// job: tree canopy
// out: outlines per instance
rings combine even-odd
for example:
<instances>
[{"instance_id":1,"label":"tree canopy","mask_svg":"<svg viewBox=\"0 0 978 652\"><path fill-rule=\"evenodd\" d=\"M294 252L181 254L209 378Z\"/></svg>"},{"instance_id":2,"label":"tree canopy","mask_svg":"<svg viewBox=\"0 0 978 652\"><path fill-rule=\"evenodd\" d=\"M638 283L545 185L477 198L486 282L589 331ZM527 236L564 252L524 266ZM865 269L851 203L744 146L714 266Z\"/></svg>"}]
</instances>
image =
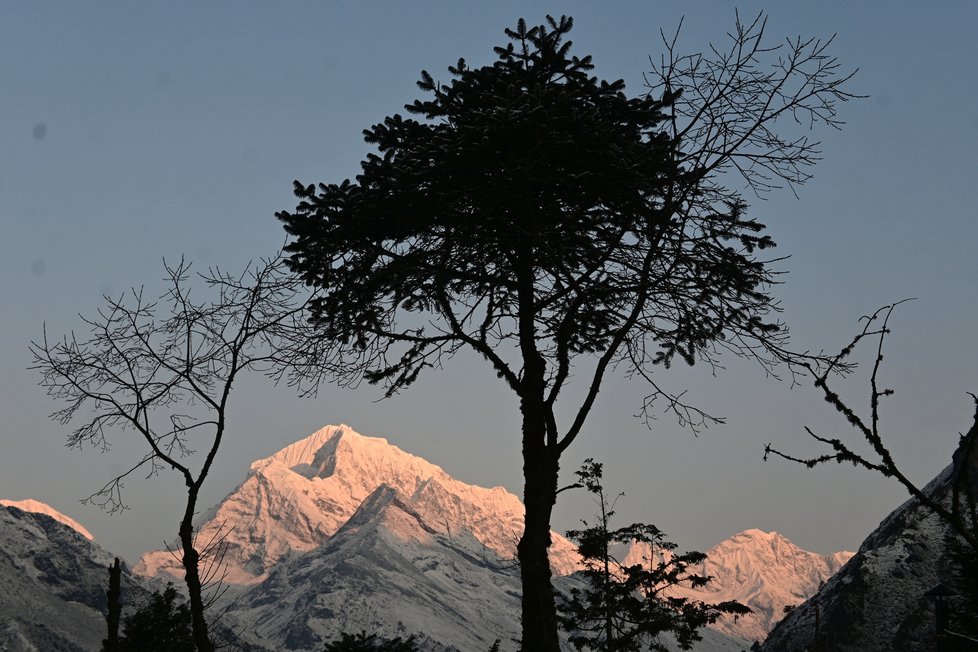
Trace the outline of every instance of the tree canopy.
<instances>
[{"instance_id":1,"label":"tree canopy","mask_svg":"<svg viewBox=\"0 0 978 652\"><path fill-rule=\"evenodd\" d=\"M560 456L580 433L607 372L616 367L651 382L650 400L663 396L682 422L699 426L713 418L660 387L652 372L676 360L713 362L724 349L765 363L791 361L770 291L776 273L763 252L774 244L763 225L748 216L740 194L723 186L718 175L735 170L756 192L805 182L808 168L817 158L817 142L778 136L774 123L787 116L835 125L835 102L848 98L821 41L789 41L784 55L762 73L759 59L777 50L763 46L764 20L736 27L728 50L713 48L714 57L675 57L672 42L646 93L629 98L623 81L603 81L592 75L592 59L570 54L570 17L552 18L533 28L521 19L490 65L471 67L462 59L448 69L452 78L445 84L423 71L418 86L425 96L363 132L372 147L354 180L308 185L296 182L297 207L277 214L292 238L287 247L292 268L319 291L310 308L321 339L354 359L348 368L395 393L464 348L479 354L520 399L527 522L517 550L523 582L523 649L557 650L557 621L547 555L551 511L557 495ZM557 423L557 405L572 379L580 383L565 423Z\"/></svg>"},{"instance_id":2,"label":"tree canopy","mask_svg":"<svg viewBox=\"0 0 978 652\"><path fill-rule=\"evenodd\" d=\"M192 618L189 606L183 602L177 602L178 594L172 583L168 583L162 594L158 591L153 593L151 602L125 619L125 627L117 648L121 652L194 652L197 648L194 642L192 631Z\"/></svg>"},{"instance_id":3,"label":"tree canopy","mask_svg":"<svg viewBox=\"0 0 978 652\"><path fill-rule=\"evenodd\" d=\"M680 143L668 134L666 110L677 93L628 98L622 81L606 82L589 75L592 58L569 55L571 19L529 29L522 20L491 67L469 68L463 59L450 68L452 82L440 85L426 71L417 85L431 96L405 107L422 121L395 115L364 131L365 140L378 148L366 158L355 181L305 186L296 182L297 209L277 214L295 240L286 248L305 280L325 290L312 306L324 338L339 340L365 353L368 377L395 391L413 382L422 370L467 345L485 357L513 389L520 391L521 375L498 344L517 344L523 334L533 338L537 355L547 360L548 400L553 403L570 376L572 358L583 352L630 356L636 364L669 363L677 353L690 362L721 334L770 335L779 327L764 320L771 303L763 287L773 279L752 252L774 244L761 225L745 216L741 201L708 201L698 184L702 171L677 164ZM580 427L567 431L566 444ZM399 342L405 347L389 356Z\"/></svg>"}]
</instances>

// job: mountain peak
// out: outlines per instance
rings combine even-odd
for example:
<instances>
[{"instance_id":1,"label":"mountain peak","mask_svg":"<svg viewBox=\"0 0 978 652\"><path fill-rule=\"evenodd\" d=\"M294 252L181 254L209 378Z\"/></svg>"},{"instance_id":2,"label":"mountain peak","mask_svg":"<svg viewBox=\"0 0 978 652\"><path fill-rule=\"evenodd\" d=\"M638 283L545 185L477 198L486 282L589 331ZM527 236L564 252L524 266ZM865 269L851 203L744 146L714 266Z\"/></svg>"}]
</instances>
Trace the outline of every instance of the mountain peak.
<instances>
[{"instance_id":1,"label":"mountain peak","mask_svg":"<svg viewBox=\"0 0 978 652\"><path fill-rule=\"evenodd\" d=\"M726 541L735 541L741 545L748 542L754 542L761 545L785 545L797 547L792 541L782 534L776 531L772 531L768 532L757 528L752 528L739 532L731 537Z\"/></svg>"},{"instance_id":2,"label":"mountain peak","mask_svg":"<svg viewBox=\"0 0 978 652\"><path fill-rule=\"evenodd\" d=\"M763 640L768 632L783 615L785 606L798 604L816 592L821 582L829 579L853 554L846 551L825 555L804 550L778 532L766 532L757 528L741 531L706 551L707 559L692 569L697 574L713 577L712 581L704 587L694 589L686 586L675 587L674 594L709 603L736 600L749 606L754 612L735 619L722 619L714 627L727 634L749 640ZM654 554L641 544L633 544L625 559L625 564L664 560L660 550Z\"/></svg>"},{"instance_id":3,"label":"mountain peak","mask_svg":"<svg viewBox=\"0 0 978 652\"><path fill-rule=\"evenodd\" d=\"M78 522L47 504L33 499L26 499L18 501L4 499L0 499L0 505L14 507L25 512L44 514L65 525L71 528L89 540L94 541L93 535Z\"/></svg>"},{"instance_id":4,"label":"mountain peak","mask_svg":"<svg viewBox=\"0 0 978 652\"><path fill-rule=\"evenodd\" d=\"M313 465L317 457L324 457L335 453L340 441L345 438L349 441L364 437L345 424L326 426L306 437L289 445L270 456L256 461L250 465L253 472L274 464L289 466Z\"/></svg>"},{"instance_id":5,"label":"mountain peak","mask_svg":"<svg viewBox=\"0 0 978 652\"><path fill-rule=\"evenodd\" d=\"M263 472L271 468L286 469L308 480L325 480L337 473L349 480L356 481L356 476L366 476L371 485L368 494L376 485L372 477L393 474L399 476L410 476L414 478L451 478L444 470L422 458L406 452L391 443L386 438L362 435L348 425L328 425L270 456L251 463L251 473Z\"/></svg>"},{"instance_id":6,"label":"mountain peak","mask_svg":"<svg viewBox=\"0 0 978 652\"><path fill-rule=\"evenodd\" d=\"M305 552L322 545L360 509L389 494L388 489L376 495L377 489L385 485L399 502L423 520L427 527L452 536L465 529L488 550L507 560L515 556L515 544L522 531L524 507L518 498L501 487L484 488L458 481L438 466L406 452L382 438L361 435L347 425L325 427L269 456L252 463L246 480L207 515L199 531L205 536L222 536L227 543L228 580L235 583L261 582L271 567L290 552ZM577 569L576 547L554 532L551 553L553 571L558 574L569 574ZM159 551L146 553L135 571L153 576L162 570L178 573L169 554ZM232 532L220 532L225 524L233 524Z\"/></svg>"},{"instance_id":7,"label":"mountain peak","mask_svg":"<svg viewBox=\"0 0 978 652\"><path fill-rule=\"evenodd\" d=\"M777 538L785 538L776 531L766 532L760 529L754 528L749 528L733 536L733 538L740 537L744 537L767 540Z\"/></svg>"}]
</instances>

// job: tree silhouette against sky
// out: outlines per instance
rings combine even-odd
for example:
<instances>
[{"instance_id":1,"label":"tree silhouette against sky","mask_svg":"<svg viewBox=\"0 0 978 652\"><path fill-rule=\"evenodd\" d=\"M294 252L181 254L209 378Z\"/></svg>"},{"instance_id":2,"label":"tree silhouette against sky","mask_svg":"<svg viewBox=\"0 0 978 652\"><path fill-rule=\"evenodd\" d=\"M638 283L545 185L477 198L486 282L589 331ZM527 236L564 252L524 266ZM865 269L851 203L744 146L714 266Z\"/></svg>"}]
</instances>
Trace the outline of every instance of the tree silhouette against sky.
<instances>
[{"instance_id":1,"label":"tree silhouette against sky","mask_svg":"<svg viewBox=\"0 0 978 652\"><path fill-rule=\"evenodd\" d=\"M309 295L277 254L234 275L215 268L194 276L187 261L166 268L165 292L155 301L138 288L116 298L105 296L105 305L92 317L82 318L89 333L48 340L47 332L30 346L35 368L47 393L64 405L51 416L61 424L76 423L67 445L108 450L114 437L132 437L145 445L144 455L85 500L112 512L126 510L122 492L126 479L138 471L151 476L167 470L177 473L187 490L178 530L179 548L174 554L185 570L194 645L202 652L215 649L205 612L222 594L224 538L219 533L207 541L198 541L194 526L200 494L223 442L228 438L228 412L233 386L247 373L282 374L283 357L300 346L312 335L302 315Z\"/></svg>"},{"instance_id":2,"label":"tree silhouette against sky","mask_svg":"<svg viewBox=\"0 0 978 652\"><path fill-rule=\"evenodd\" d=\"M716 419L662 388L654 374L677 359L713 365L722 351L753 358L768 369L797 359L784 348L787 331L775 318L773 259L763 257L774 242L746 212L746 203L723 182L740 180L756 193L806 182L819 147L803 135L783 137L774 128L784 118L837 126L836 103L851 96L840 87L847 80L819 40L796 40L772 49L763 44L764 19L747 24L737 23L728 46L705 55L677 56L674 40L665 39L667 53L648 76L649 92L628 98L622 80L610 82L591 76L592 57L571 55L569 16L530 28L522 18L490 65L473 68L460 58L445 85L423 71L418 85L426 98L405 106L414 119L396 114L363 132L377 152L368 154L355 181L314 185L294 184L299 206L277 214L292 238L287 248L293 269L320 292L310 306L320 341L342 347L356 371L393 394L463 349L475 352L518 397L522 419L525 529L516 549L522 581L523 650L557 651L557 621L547 551L561 455L580 434L608 371L616 369L651 383L647 403L662 399L682 422L698 428Z\"/></svg>"}]
</instances>

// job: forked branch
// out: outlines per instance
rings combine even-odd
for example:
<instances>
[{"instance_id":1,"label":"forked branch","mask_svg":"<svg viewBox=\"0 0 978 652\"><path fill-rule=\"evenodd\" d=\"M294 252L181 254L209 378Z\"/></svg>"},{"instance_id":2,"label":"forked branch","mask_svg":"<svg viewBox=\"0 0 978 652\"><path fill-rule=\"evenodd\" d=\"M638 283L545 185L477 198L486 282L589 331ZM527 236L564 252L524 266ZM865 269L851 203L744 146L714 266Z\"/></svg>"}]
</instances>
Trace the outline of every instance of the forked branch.
<instances>
[{"instance_id":1,"label":"forked branch","mask_svg":"<svg viewBox=\"0 0 978 652\"><path fill-rule=\"evenodd\" d=\"M952 497L950 509L912 482L897 465L883 439L880 420L880 403L882 399L893 394L893 390L882 386L879 381L885 338L890 334L889 321L896 307L912 299L906 299L880 308L872 314L861 318L864 323L860 332L821 370L808 367L815 387L822 392L824 398L869 445L876 459L859 452L840 438L819 436L808 427L804 428L809 436L832 449L830 453L809 457L791 455L776 448L770 443L765 446L764 459L773 456L812 468L828 462L849 463L896 479L919 502L933 512L973 548L978 552L978 520L976 516L974 487L978 478L978 471L973 468L978 436L978 399L972 394L976 404L975 422L967 434L962 436L958 451L955 455L951 481ZM847 364L858 345L865 340L875 342L875 352L870 379L869 418L862 417L829 385L829 373Z\"/></svg>"}]
</instances>

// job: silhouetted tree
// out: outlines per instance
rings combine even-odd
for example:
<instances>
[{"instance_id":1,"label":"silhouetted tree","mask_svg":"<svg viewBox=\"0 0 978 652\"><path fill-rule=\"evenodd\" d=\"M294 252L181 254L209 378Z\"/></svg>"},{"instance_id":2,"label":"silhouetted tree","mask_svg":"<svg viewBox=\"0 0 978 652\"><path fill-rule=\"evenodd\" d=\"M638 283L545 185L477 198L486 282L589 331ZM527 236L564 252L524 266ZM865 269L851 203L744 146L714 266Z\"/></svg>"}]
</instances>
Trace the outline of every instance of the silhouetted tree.
<instances>
[{"instance_id":1,"label":"silhouetted tree","mask_svg":"<svg viewBox=\"0 0 978 652\"><path fill-rule=\"evenodd\" d=\"M660 640L661 634L672 634L682 649L689 650L700 637L698 630L726 615L739 615L752 612L749 608L735 601L710 604L671 594L672 589L679 586L702 587L709 583L711 577L695 573L689 567L700 565L707 557L701 552L675 553L676 545L665 540L665 535L653 525L638 523L612 530L611 523L617 498L609 499L602 484L602 465L588 458L576 473L581 483L593 496L599 511L593 524L583 521L586 528L567 532L568 537L577 543L584 566L582 573L588 584L586 589L572 588L568 597L558 601L561 627L571 634L569 641L576 649L609 651L668 650ZM617 559L612 550L613 546L633 544L644 546L648 552L641 563L627 564Z\"/></svg>"},{"instance_id":2,"label":"silhouetted tree","mask_svg":"<svg viewBox=\"0 0 978 652\"><path fill-rule=\"evenodd\" d=\"M346 633L342 633L340 639L326 644L323 652L418 652L419 648L413 635L404 641L399 637L390 640L382 638L375 634L368 635L362 630L359 634L353 635Z\"/></svg>"},{"instance_id":3,"label":"silhouetted tree","mask_svg":"<svg viewBox=\"0 0 978 652\"><path fill-rule=\"evenodd\" d=\"M880 419L880 401L894 393L892 389L881 387L879 379L885 338L890 333L889 320L896 307L905 301L901 301L879 309L871 315L862 317L863 328L828 364L817 368L807 361L800 362L826 400L868 443L875 458L859 453L840 438L831 438L818 435L809 428L804 428L811 438L831 448L833 452L809 458L803 458L784 453L769 444L765 446L764 459L774 456L812 468L828 462L849 463L896 479L915 499L932 512L971 548L973 554L978 554L978 396L971 394L976 406L974 422L969 431L961 436L953 457L949 505L943 504L940 498L926 493L906 476L898 466L884 442ZM863 341L876 342L869 382L871 386L868 417L861 416L830 386L829 377L834 370L845 364Z\"/></svg>"},{"instance_id":4,"label":"silhouetted tree","mask_svg":"<svg viewBox=\"0 0 978 652\"><path fill-rule=\"evenodd\" d=\"M108 567L109 581L109 587L106 592L107 602L107 612L106 616L107 626L107 637L103 642L103 652L118 652L118 644L121 609L120 597L121 593L121 567L119 558L115 558L113 565Z\"/></svg>"},{"instance_id":5,"label":"silhouetted tree","mask_svg":"<svg viewBox=\"0 0 978 652\"><path fill-rule=\"evenodd\" d=\"M428 96L405 107L416 119L393 115L363 133L378 152L368 154L355 181L315 185L294 184L299 206L277 214L294 239L287 247L292 268L323 293L311 303L320 341L344 346L370 382L385 384L388 396L413 383L425 368L437 367L463 348L477 353L518 397L522 419L525 525L517 550L522 582L523 650L557 652L557 622L547 551L561 455L580 433L608 370L617 368L645 379L653 388L644 408L663 398L682 423L698 428L718 420L661 387L651 374L657 366L668 367L675 357L714 364L721 350L754 358L767 367L793 358L783 348L785 328L774 320L771 261L759 253L774 244L763 225L748 217L741 195L721 182L736 173L754 192L805 182L819 145L801 136L781 137L774 128L781 119L838 126L835 103L848 98L836 61L826 54L827 43L802 39L771 48L763 43L764 19L737 26L729 44L707 55L673 56L674 41L667 43L668 54L649 76L650 92L630 99L621 80L609 82L591 76L591 57L570 55L571 18L548 19L534 28L521 19L492 64L474 69L461 60L449 68L453 80L444 85L423 71L418 86ZM573 377L584 383L565 424L557 423L558 400ZM302 369L316 379L314 360Z\"/></svg>"},{"instance_id":6,"label":"silhouetted tree","mask_svg":"<svg viewBox=\"0 0 978 652\"><path fill-rule=\"evenodd\" d=\"M277 256L234 276L214 268L196 278L211 297L204 301L190 295L190 264L166 266L166 292L156 301L148 300L138 288L119 298L105 297L106 305L92 318L82 318L90 333L80 340L74 333L52 343L47 336L31 345L35 365L49 395L66 405L51 416L60 423L81 422L68 438L69 446L108 449L110 431L132 433L146 444L147 452L135 465L112 479L87 499L110 511L126 509L121 493L124 479L141 468L151 476L166 468L177 472L186 486L187 496L179 527L180 556L185 573L197 650L212 651L204 610L218 595L222 538L198 548L193 527L199 494L226 434L227 414L232 387L245 371L279 373L280 357L308 338L308 327L302 315L308 295ZM207 596L202 595L209 586L215 590ZM194 457L199 446L205 454ZM195 472L194 458L200 462Z\"/></svg>"},{"instance_id":7,"label":"silhouetted tree","mask_svg":"<svg viewBox=\"0 0 978 652\"><path fill-rule=\"evenodd\" d=\"M123 634L119 641L118 648L119 652L195 652L196 647L192 630L192 617L190 609L185 602L177 602L178 594L172 583L168 583L162 595L159 591L154 592L150 603L126 618Z\"/></svg>"},{"instance_id":8,"label":"silhouetted tree","mask_svg":"<svg viewBox=\"0 0 978 652\"><path fill-rule=\"evenodd\" d=\"M895 479L924 507L935 514L948 530L945 543L953 578L965 604L961 617L955 620L957 628L977 638L965 644L972 650L978 640L978 620L973 615L978 612L978 493L978 396L970 393L976 407L973 423L968 432L960 436L957 449L953 452L948 496L941 492L929 493L912 482L900 469L884 441L880 408L882 400L894 394L894 390L881 386L879 376L883 358L884 341L890 332L889 321L895 308L907 300L881 307L871 315L862 317L863 328L826 366L817 369L807 364L809 375L826 400L869 445L871 453L860 453L840 438L820 436L807 427L806 431L813 439L831 448L832 452L808 458L787 454L767 443L763 459L774 456L812 468L830 462L849 463ZM836 366L846 364L863 342L872 342L875 349L869 378L870 390L868 417L862 416L844 400L830 384L829 375Z\"/></svg>"}]
</instances>

